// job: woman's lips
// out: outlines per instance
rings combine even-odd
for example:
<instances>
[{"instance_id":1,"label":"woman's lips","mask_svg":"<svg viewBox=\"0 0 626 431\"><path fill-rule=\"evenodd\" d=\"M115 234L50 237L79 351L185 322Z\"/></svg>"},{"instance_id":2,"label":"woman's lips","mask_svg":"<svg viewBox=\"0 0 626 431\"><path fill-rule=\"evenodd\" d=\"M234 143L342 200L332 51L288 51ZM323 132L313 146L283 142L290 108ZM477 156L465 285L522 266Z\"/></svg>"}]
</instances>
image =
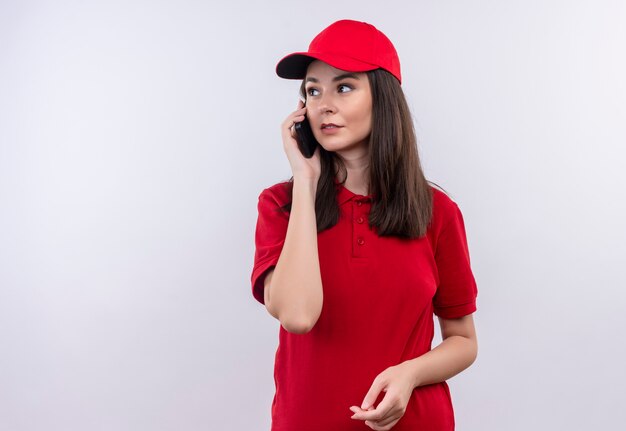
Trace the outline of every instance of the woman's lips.
<instances>
[{"instance_id":1,"label":"woman's lips","mask_svg":"<svg viewBox=\"0 0 626 431\"><path fill-rule=\"evenodd\" d=\"M343 126L339 126L332 124L322 124L321 131L325 134L333 134L338 132Z\"/></svg>"}]
</instances>

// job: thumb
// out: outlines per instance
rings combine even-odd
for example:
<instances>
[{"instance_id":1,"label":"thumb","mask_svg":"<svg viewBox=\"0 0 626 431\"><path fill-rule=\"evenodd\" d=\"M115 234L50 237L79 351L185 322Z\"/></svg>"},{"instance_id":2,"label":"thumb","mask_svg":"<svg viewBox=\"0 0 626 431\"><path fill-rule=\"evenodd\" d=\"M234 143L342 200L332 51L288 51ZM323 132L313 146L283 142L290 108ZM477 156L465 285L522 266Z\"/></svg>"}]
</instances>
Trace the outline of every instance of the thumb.
<instances>
[{"instance_id":1,"label":"thumb","mask_svg":"<svg viewBox=\"0 0 626 431\"><path fill-rule=\"evenodd\" d=\"M367 410L372 406L385 386L383 382L375 380L370 388L363 401L360 409Z\"/></svg>"}]
</instances>

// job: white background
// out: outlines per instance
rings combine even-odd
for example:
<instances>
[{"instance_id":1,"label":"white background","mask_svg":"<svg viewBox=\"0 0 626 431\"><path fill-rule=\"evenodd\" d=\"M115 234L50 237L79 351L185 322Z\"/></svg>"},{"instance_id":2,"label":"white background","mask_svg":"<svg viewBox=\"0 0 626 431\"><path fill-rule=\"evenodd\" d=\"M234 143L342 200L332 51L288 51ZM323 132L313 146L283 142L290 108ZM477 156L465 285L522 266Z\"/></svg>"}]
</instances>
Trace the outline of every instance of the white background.
<instances>
[{"instance_id":1,"label":"white background","mask_svg":"<svg viewBox=\"0 0 626 431\"><path fill-rule=\"evenodd\" d=\"M250 286L258 196L263 188L291 177L279 133L280 122L296 107L298 82L279 79L273 70L277 61L290 52L304 50L316 34L336 19L349 18L373 23L393 40L401 59L404 87L415 121L426 177L445 188L463 211L479 295L476 322L480 353L474 365L449 381L459 430L569 430L618 429L626 420L623 391L625 386L626 194L626 4L620 0L271 2L149 1L1 1L0 8L0 431L71 430L269 430L278 324L252 296Z\"/></svg>"}]
</instances>

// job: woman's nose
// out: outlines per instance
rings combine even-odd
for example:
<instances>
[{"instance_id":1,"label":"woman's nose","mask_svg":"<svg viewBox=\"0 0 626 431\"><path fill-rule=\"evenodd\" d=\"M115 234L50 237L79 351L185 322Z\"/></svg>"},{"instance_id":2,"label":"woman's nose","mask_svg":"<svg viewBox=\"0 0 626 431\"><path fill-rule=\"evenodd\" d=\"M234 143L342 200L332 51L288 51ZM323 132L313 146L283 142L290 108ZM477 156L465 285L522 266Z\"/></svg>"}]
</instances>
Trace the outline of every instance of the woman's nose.
<instances>
[{"instance_id":1,"label":"woman's nose","mask_svg":"<svg viewBox=\"0 0 626 431\"><path fill-rule=\"evenodd\" d=\"M332 95L325 95L323 94L319 100L318 109L320 113L321 114L334 112L336 108L332 99Z\"/></svg>"}]
</instances>

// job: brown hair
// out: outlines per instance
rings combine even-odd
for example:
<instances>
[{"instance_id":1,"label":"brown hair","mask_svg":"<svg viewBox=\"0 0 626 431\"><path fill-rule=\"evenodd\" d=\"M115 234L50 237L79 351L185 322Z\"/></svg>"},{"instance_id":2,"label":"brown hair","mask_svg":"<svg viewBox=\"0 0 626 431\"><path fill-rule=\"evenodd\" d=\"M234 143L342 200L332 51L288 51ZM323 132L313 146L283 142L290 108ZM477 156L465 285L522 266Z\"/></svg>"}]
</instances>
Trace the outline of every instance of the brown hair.
<instances>
[{"instance_id":1,"label":"brown hair","mask_svg":"<svg viewBox=\"0 0 626 431\"><path fill-rule=\"evenodd\" d=\"M409 108L399 82L393 75L381 68L366 72L372 95L372 127L369 139L369 190L373 197L369 218L370 227L376 227L378 236L394 236L413 239L424 236L432 217L432 192L430 184L436 184L426 180L422 170L417 147L417 141ZM336 197L335 178L341 169L345 172L345 166L339 157L333 152L326 151L320 146L321 173L317 186L315 208L318 233L335 225L339 219L340 212ZM299 93L306 98L305 83L303 79ZM281 208L286 211L291 211L291 200ZM292 191L293 175L288 184L290 196Z\"/></svg>"}]
</instances>

